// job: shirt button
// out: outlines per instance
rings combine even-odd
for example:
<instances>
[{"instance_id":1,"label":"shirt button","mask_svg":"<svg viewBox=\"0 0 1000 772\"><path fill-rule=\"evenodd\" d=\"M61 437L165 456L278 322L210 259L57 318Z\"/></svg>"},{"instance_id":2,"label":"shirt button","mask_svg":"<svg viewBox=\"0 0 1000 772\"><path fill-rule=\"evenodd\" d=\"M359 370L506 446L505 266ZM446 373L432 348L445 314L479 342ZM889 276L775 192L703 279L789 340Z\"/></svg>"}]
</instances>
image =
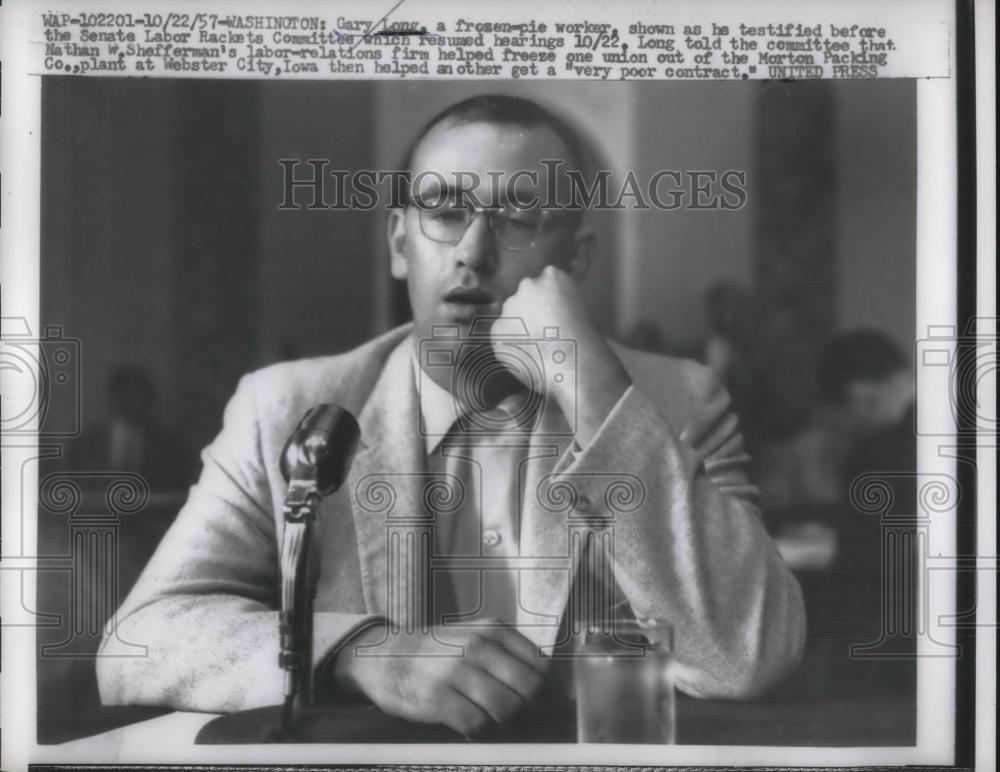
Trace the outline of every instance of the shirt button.
<instances>
[{"instance_id":1,"label":"shirt button","mask_svg":"<svg viewBox=\"0 0 1000 772\"><path fill-rule=\"evenodd\" d=\"M490 547L495 547L501 542L502 538L498 531L491 529L486 529L482 535L482 541L485 546Z\"/></svg>"}]
</instances>

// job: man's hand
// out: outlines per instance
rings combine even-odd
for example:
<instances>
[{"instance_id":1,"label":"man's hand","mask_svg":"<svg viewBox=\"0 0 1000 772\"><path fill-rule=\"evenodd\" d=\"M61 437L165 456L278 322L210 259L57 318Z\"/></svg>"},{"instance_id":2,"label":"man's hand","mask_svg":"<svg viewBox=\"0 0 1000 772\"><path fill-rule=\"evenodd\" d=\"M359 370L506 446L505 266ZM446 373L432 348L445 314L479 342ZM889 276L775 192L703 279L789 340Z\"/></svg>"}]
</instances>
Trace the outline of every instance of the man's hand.
<instances>
[{"instance_id":1,"label":"man's hand","mask_svg":"<svg viewBox=\"0 0 1000 772\"><path fill-rule=\"evenodd\" d=\"M589 318L577 282L566 272L550 264L536 277L529 277L521 280L515 293L506 299L502 307L501 316L523 319L531 339L542 339L547 327L558 327L560 338L576 340L580 338L588 339L601 337ZM503 346L502 326L496 330L501 334L494 336L494 347Z\"/></svg>"},{"instance_id":2,"label":"man's hand","mask_svg":"<svg viewBox=\"0 0 1000 772\"><path fill-rule=\"evenodd\" d=\"M500 316L520 318L527 328L530 340L539 341L546 339L546 328L557 328L559 339L571 342L570 354L576 357L573 379L560 372L569 369L566 362L553 367L553 363L542 361L534 363L542 376L542 384L529 382L525 368L511 370L529 388L542 388L551 393L566 416L575 416L577 421L577 443L585 447L595 435L612 409L631 384L631 380L621 363L589 318L576 281L563 270L549 264L538 276L522 279L516 292L505 300ZM517 341L504 337L505 325L495 324L492 329L492 341L495 352L502 362L504 349L514 345ZM531 352L530 348L522 347L520 355Z\"/></svg>"},{"instance_id":3,"label":"man's hand","mask_svg":"<svg viewBox=\"0 0 1000 772\"><path fill-rule=\"evenodd\" d=\"M549 661L540 656L535 645L516 630L495 620L487 620L473 628L448 628L440 631L442 639L464 647L464 655L442 656L442 644L430 636L414 633L404 642L391 635L377 653L368 656L355 654L355 647L378 643L387 637L386 625L369 628L352 640L336 657L334 675L339 684L363 693L386 713L425 723L442 723L465 735L471 735L494 723L503 722L525 705L541 686Z\"/></svg>"}]
</instances>

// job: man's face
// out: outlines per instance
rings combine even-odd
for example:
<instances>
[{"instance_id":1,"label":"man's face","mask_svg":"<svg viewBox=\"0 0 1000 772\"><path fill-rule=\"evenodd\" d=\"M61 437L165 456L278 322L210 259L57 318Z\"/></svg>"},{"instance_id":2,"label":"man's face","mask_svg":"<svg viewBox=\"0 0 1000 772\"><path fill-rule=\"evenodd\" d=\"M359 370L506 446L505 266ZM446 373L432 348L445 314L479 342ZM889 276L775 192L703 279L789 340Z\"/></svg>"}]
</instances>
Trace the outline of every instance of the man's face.
<instances>
[{"instance_id":1,"label":"man's face","mask_svg":"<svg viewBox=\"0 0 1000 772\"><path fill-rule=\"evenodd\" d=\"M912 373L907 370L902 370L887 378L876 381L854 381L848 385L848 404L864 429L871 431L875 431L900 422L915 398L914 380Z\"/></svg>"},{"instance_id":2,"label":"man's face","mask_svg":"<svg viewBox=\"0 0 1000 772\"><path fill-rule=\"evenodd\" d=\"M425 213L422 228L420 207L414 205L390 213L389 234L393 277L407 281L417 339L429 337L434 324L459 324L464 338L474 318L500 315L503 302L515 292L522 278L537 276L550 262L572 272L580 242L563 213L554 212L546 218L534 243L524 249L508 249L489 228L486 215L477 213L455 243L446 243L427 236L441 235L428 226L430 213ZM479 203L490 207L516 204L509 196L512 187L515 199L524 203L532 198L546 202L547 169L540 163L544 159L564 159L567 151L558 136L549 129L489 123L450 124L446 122L433 128L418 146L411 163L412 198L427 203L453 199L459 188L470 189ZM471 184L472 176L456 181L458 172L478 174L478 186ZM527 176L526 171L535 172L537 181Z\"/></svg>"}]
</instances>

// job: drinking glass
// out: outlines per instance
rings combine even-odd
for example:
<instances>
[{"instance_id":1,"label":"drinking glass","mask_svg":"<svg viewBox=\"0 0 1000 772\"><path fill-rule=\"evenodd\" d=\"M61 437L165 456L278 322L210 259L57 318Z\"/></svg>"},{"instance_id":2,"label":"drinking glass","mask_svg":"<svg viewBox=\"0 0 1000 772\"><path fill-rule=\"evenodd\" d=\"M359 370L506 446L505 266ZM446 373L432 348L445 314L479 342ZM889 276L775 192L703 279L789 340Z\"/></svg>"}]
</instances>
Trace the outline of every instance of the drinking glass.
<instances>
[{"instance_id":1,"label":"drinking glass","mask_svg":"<svg viewBox=\"0 0 1000 772\"><path fill-rule=\"evenodd\" d=\"M585 632L576 650L574 661L574 675L577 706L577 740L581 743L673 744L675 740L675 699L673 679L673 638L671 625L664 620L635 619L616 621L600 629L590 629Z\"/></svg>"}]
</instances>

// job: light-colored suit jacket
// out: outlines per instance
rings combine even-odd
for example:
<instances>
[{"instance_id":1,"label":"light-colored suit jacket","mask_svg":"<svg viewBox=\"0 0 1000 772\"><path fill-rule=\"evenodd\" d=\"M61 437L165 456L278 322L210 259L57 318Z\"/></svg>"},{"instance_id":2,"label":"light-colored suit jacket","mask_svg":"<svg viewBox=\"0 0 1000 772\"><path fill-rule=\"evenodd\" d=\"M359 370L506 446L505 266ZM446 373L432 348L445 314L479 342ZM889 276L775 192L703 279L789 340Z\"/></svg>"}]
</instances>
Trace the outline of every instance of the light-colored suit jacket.
<instances>
[{"instance_id":1,"label":"light-colored suit jacket","mask_svg":"<svg viewBox=\"0 0 1000 772\"><path fill-rule=\"evenodd\" d=\"M360 626L379 616L408 624L426 594L400 569L400 545L425 544L428 480L408 327L402 327L345 354L275 365L244 377L227 407L221 434L203 452L202 476L105 636L96 665L104 703L162 705L196 711L233 711L281 702L282 674L278 666L279 544L286 487L278 465L282 445L307 409L321 402L341 405L358 417L362 441L344 486L321 503L316 544L320 569L314 619L314 660L317 665ZM544 648L555 644L577 567L581 533L613 533L613 579L637 615L667 619L674 625L679 687L692 695L719 697L749 696L771 685L799 660L805 625L801 592L762 525L746 470L748 461L727 394L707 369L690 361L615 349L634 382L587 448L563 455L545 480L534 479L529 464L521 523L521 557L530 570L519 571L519 614L550 621L521 630Z\"/></svg>"}]
</instances>

